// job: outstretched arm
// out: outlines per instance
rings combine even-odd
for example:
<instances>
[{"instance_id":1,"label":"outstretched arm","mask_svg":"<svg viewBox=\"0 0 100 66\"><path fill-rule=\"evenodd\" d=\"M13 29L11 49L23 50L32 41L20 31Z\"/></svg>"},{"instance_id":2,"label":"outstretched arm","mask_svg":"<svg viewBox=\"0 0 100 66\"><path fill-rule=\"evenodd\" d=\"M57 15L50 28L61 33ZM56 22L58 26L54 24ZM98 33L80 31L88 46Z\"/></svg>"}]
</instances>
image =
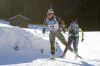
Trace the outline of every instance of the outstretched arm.
<instances>
[{"instance_id":1,"label":"outstretched arm","mask_svg":"<svg viewBox=\"0 0 100 66\"><path fill-rule=\"evenodd\" d=\"M46 18L45 16L43 24L43 28L42 33L44 34L45 33L46 25L47 25L46 22Z\"/></svg>"},{"instance_id":2,"label":"outstretched arm","mask_svg":"<svg viewBox=\"0 0 100 66\"><path fill-rule=\"evenodd\" d=\"M81 28L79 28L79 32L83 33L82 34L82 38L81 41L85 40L84 39L84 33Z\"/></svg>"}]
</instances>

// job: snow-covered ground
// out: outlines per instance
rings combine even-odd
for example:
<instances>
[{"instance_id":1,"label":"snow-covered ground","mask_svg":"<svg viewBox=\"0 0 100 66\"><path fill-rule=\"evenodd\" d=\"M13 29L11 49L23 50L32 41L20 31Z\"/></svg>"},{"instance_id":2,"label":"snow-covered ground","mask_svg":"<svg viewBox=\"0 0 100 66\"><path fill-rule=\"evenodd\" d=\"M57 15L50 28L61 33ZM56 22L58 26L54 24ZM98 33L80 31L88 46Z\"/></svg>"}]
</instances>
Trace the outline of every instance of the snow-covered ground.
<instances>
[{"instance_id":1,"label":"snow-covered ground","mask_svg":"<svg viewBox=\"0 0 100 66\"><path fill-rule=\"evenodd\" d=\"M6 20L0 19L0 23L7 24L8 24L9 26L10 22Z\"/></svg>"},{"instance_id":2,"label":"snow-covered ground","mask_svg":"<svg viewBox=\"0 0 100 66\"><path fill-rule=\"evenodd\" d=\"M50 56L50 49L49 36L48 38L49 34L49 31L47 31L43 36L41 29L42 31L42 27L40 26L37 27L36 24L33 29L30 29L20 28L16 26L14 27L9 25L1 24L0 22L0 66L100 66L100 48L99 50L100 44L99 45L100 41L100 36L100 32L85 32L85 38L84 42L79 41L79 55L83 57L83 60L79 59L75 60L74 58L74 54L69 51L66 53L66 57L64 58L59 58L60 54L61 56L65 47L56 37L56 44L55 42L56 48L56 57L58 57L54 60L49 60ZM67 38L67 34L68 33L64 34ZM15 49L17 45L18 49ZM80 38L81 40L81 35Z\"/></svg>"}]
</instances>

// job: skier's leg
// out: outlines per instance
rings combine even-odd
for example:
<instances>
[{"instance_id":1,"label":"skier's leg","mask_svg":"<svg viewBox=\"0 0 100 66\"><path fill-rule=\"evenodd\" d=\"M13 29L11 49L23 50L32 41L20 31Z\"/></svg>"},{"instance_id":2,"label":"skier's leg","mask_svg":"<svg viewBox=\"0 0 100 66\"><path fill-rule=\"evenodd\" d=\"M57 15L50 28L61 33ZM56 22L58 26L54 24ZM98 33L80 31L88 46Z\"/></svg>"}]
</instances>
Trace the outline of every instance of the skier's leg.
<instances>
[{"instance_id":1,"label":"skier's leg","mask_svg":"<svg viewBox=\"0 0 100 66\"><path fill-rule=\"evenodd\" d=\"M74 38L75 40L73 44L75 56L75 61L77 58L81 58L81 59L83 58L79 55L78 54L78 45L79 37L76 37Z\"/></svg>"},{"instance_id":2,"label":"skier's leg","mask_svg":"<svg viewBox=\"0 0 100 66\"><path fill-rule=\"evenodd\" d=\"M64 57L69 48L69 46L61 32L58 32L57 35L58 39L66 46L63 54L61 57ZM71 48L70 47L70 49L71 49Z\"/></svg>"},{"instance_id":3,"label":"skier's leg","mask_svg":"<svg viewBox=\"0 0 100 66\"><path fill-rule=\"evenodd\" d=\"M72 53L74 51L72 47L71 46L71 45L73 41L72 42L72 37L70 35L68 38L68 47L65 47L64 54L66 53L66 48L68 50L69 49Z\"/></svg>"},{"instance_id":4,"label":"skier's leg","mask_svg":"<svg viewBox=\"0 0 100 66\"><path fill-rule=\"evenodd\" d=\"M78 44L79 38L78 37L74 37L73 47L74 49L75 55L78 55Z\"/></svg>"},{"instance_id":5,"label":"skier's leg","mask_svg":"<svg viewBox=\"0 0 100 66\"><path fill-rule=\"evenodd\" d=\"M54 46L55 42L55 37L56 33L51 31L49 36L51 47L51 53L53 57L55 54L55 44Z\"/></svg>"},{"instance_id":6,"label":"skier's leg","mask_svg":"<svg viewBox=\"0 0 100 66\"><path fill-rule=\"evenodd\" d=\"M60 57L64 57L68 49L68 44L65 39L61 32L57 32L57 37L62 43L63 44L67 47L65 49L62 56Z\"/></svg>"},{"instance_id":7,"label":"skier's leg","mask_svg":"<svg viewBox=\"0 0 100 66\"><path fill-rule=\"evenodd\" d=\"M68 49L72 52L73 52L73 48L71 46L72 41L70 40L68 40L68 46L65 47L63 55L60 57L64 57L66 53L68 50Z\"/></svg>"},{"instance_id":8,"label":"skier's leg","mask_svg":"<svg viewBox=\"0 0 100 66\"><path fill-rule=\"evenodd\" d=\"M68 38L68 47L65 47L64 54L65 56L65 52L66 53L68 49L72 52L74 51L72 47L71 48L72 41L70 35Z\"/></svg>"},{"instance_id":9,"label":"skier's leg","mask_svg":"<svg viewBox=\"0 0 100 66\"><path fill-rule=\"evenodd\" d=\"M73 37L71 36L68 37L68 43L69 49L72 53L74 51L72 47L71 46L72 42L73 44Z\"/></svg>"},{"instance_id":10,"label":"skier's leg","mask_svg":"<svg viewBox=\"0 0 100 66\"><path fill-rule=\"evenodd\" d=\"M67 44L66 40L61 32L58 31L57 34L57 38L66 46L68 46L68 42Z\"/></svg>"}]
</instances>

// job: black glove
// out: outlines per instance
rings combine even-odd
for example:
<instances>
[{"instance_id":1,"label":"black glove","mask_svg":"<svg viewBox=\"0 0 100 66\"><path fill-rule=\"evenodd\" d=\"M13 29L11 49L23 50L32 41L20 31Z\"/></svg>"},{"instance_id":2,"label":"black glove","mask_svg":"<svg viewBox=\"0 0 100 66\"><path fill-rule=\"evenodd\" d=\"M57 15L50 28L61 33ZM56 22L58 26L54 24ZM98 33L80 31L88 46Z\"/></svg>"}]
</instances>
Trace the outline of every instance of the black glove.
<instances>
[{"instance_id":1,"label":"black glove","mask_svg":"<svg viewBox=\"0 0 100 66\"><path fill-rule=\"evenodd\" d=\"M84 38L82 38L81 41L82 43L84 40Z\"/></svg>"},{"instance_id":2,"label":"black glove","mask_svg":"<svg viewBox=\"0 0 100 66\"><path fill-rule=\"evenodd\" d=\"M43 28L43 33L42 31L43 35L45 32L45 28Z\"/></svg>"}]
</instances>

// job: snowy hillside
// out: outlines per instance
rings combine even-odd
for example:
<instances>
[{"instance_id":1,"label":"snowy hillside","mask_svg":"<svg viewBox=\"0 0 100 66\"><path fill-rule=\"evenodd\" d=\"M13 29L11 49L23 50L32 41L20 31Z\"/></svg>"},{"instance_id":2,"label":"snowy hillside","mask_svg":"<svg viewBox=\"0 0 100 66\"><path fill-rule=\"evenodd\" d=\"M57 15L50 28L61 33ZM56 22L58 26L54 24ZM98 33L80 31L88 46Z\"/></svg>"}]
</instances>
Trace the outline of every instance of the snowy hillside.
<instances>
[{"instance_id":1,"label":"snowy hillside","mask_svg":"<svg viewBox=\"0 0 100 66\"><path fill-rule=\"evenodd\" d=\"M15 62L20 63L20 61L24 62L25 60L25 62L30 59L30 60L37 59L37 57L38 57L42 56L43 54L41 55L41 51L42 49L45 50L46 54L44 55L48 56L49 52L50 52L49 45L47 40L43 40L42 37L40 40L40 37L38 37L29 32L18 27L11 27L5 26L7 27L0 27L0 37L1 35L0 40L0 64L3 64L8 63L8 65L10 60L11 63ZM18 50L13 49L17 46L19 47ZM48 53L46 52L47 50L48 52Z\"/></svg>"},{"instance_id":2,"label":"snowy hillside","mask_svg":"<svg viewBox=\"0 0 100 66\"><path fill-rule=\"evenodd\" d=\"M6 20L0 19L0 23L6 24L10 24L10 22Z\"/></svg>"},{"instance_id":3,"label":"snowy hillside","mask_svg":"<svg viewBox=\"0 0 100 66\"><path fill-rule=\"evenodd\" d=\"M11 25L0 24L0 66L100 66L100 54L99 50L100 52L99 46L100 48L100 39L99 41L100 37L100 32L85 32L85 38L84 42L79 41L79 55L81 55L82 56L84 60L79 59L75 60L74 59L74 54L69 51L66 53L66 57L62 59L57 57L63 54L62 53L64 49L65 46L56 38L56 57L55 61L51 60L49 60L50 54L50 49L49 36L48 38L49 34L49 31L48 31L43 35L41 30L42 28L41 26L37 26L35 25L33 29L28 29L16 27L10 26ZM67 36L67 34L63 34L66 36ZM17 49L15 48L18 47Z\"/></svg>"}]
</instances>

